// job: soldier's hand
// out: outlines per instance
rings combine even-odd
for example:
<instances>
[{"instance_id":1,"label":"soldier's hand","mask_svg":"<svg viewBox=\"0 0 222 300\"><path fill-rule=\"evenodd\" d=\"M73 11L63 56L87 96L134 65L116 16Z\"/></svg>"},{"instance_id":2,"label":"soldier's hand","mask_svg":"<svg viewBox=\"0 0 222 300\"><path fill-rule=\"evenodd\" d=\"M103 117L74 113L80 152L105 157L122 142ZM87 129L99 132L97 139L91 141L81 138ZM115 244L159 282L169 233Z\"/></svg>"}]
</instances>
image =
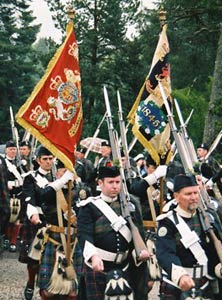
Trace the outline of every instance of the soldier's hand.
<instances>
[{"instance_id":1,"label":"soldier's hand","mask_svg":"<svg viewBox=\"0 0 222 300\"><path fill-rule=\"evenodd\" d=\"M39 216L39 214L33 214L30 219L30 220L33 225L37 225L37 224L41 223Z\"/></svg>"},{"instance_id":2,"label":"soldier's hand","mask_svg":"<svg viewBox=\"0 0 222 300\"><path fill-rule=\"evenodd\" d=\"M102 259L97 255L93 255L91 258L92 269L96 272L102 272L104 269L104 265Z\"/></svg>"},{"instance_id":3,"label":"soldier's hand","mask_svg":"<svg viewBox=\"0 0 222 300\"><path fill-rule=\"evenodd\" d=\"M148 260L151 256L151 255L148 250L144 250L146 249L143 250L142 249L138 258L139 261L144 261Z\"/></svg>"},{"instance_id":4,"label":"soldier's hand","mask_svg":"<svg viewBox=\"0 0 222 300\"><path fill-rule=\"evenodd\" d=\"M182 275L179 281L179 287L180 287L182 291L187 291L194 287L195 285L195 284L192 278L188 275Z\"/></svg>"},{"instance_id":5,"label":"soldier's hand","mask_svg":"<svg viewBox=\"0 0 222 300\"><path fill-rule=\"evenodd\" d=\"M215 267L215 275L220 279L222 279L222 267L221 263L218 263Z\"/></svg>"}]
</instances>

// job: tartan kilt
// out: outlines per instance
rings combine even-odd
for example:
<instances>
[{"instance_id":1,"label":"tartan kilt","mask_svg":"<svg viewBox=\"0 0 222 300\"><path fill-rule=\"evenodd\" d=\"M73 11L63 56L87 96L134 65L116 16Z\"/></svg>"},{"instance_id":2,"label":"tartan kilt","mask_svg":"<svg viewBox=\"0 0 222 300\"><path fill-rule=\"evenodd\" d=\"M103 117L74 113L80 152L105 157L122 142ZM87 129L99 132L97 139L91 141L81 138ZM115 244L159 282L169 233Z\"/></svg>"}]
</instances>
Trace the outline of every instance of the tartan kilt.
<instances>
[{"instance_id":1,"label":"tartan kilt","mask_svg":"<svg viewBox=\"0 0 222 300\"><path fill-rule=\"evenodd\" d=\"M185 292L184 293L179 289L163 281L161 281L160 286L160 299L165 300L180 300L188 298L186 297L191 297L190 295ZM209 285L201 292L201 299L213 299L213 291L211 290L211 286L209 281ZM195 288L198 294L198 291L199 293L201 287L209 280L204 277L201 278L193 280L195 281Z\"/></svg>"},{"instance_id":2,"label":"tartan kilt","mask_svg":"<svg viewBox=\"0 0 222 300\"><path fill-rule=\"evenodd\" d=\"M37 227L39 226L33 225L27 218L22 225L21 230L21 239L22 243L21 246L18 260L22 263L29 263L34 260L30 258L29 259L28 255L30 247L35 236L39 228Z\"/></svg>"},{"instance_id":3,"label":"tartan kilt","mask_svg":"<svg viewBox=\"0 0 222 300\"><path fill-rule=\"evenodd\" d=\"M39 270L38 279L38 285L40 289L40 290L48 288L53 271L56 260L56 252L58 248L58 246L61 251L63 249L62 245L60 246L55 245L53 242L49 241L46 241L48 242L44 245L44 249L42 253ZM77 281L79 281L81 275L82 269L82 253L77 243L72 259L73 259L73 265L75 270L77 274ZM56 233L51 233L50 236L55 240L59 242L61 242L60 238L60 234ZM71 242L73 242L75 236L71 236ZM73 289L75 289L75 285L73 285Z\"/></svg>"},{"instance_id":4,"label":"tartan kilt","mask_svg":"<svg viewBox=\"0 0 222 300\"><path fill-rule=\"evenodd\" d=\"M86 265L84 264L83 268L84 282L85 287L86 299L82 292L80 286L80 295L79 300L85 300L83 299L92 300L104 300L104 293L106 285L106 274L104 273L99 272L95 272L90 268Z\"/></svg>"},{"instance_id":5,"label":"tartan kilt","mask_svg":"<svg viewBox=\"0 0 222 300\"><path fill-rule=\"evenodd\" d=\"M40 290L45 289L47 289L51 276L54 267L55 259L56 246L51 242L47 242L47 243L42 254L39 270L38 279L38 285L40 289Z\"/></svg>"}]
</instances>

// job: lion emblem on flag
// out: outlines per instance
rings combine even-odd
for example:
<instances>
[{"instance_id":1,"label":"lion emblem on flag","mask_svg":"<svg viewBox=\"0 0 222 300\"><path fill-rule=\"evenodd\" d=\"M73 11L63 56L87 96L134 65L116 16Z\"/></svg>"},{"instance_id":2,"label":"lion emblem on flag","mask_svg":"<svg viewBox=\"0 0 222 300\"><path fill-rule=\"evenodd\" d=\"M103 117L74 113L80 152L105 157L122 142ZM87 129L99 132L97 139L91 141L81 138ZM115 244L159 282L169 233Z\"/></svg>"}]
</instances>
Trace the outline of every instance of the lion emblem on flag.
<instances>
[{"instance_id":1,"label":"lion emblem on flag","mask_svg":"<svg viewBox=\"0 0 222 300\"><path fill-rule=\"evenodd\" d=\"M77 71L74 72L73 70L65 68L64 72L67 81L65 82L62 81L61 76L57 75L55 78L51 78L51 82L50 87L51 90L56 90L58 94L58 98L51 96L46 100L49 106L49 111L54 117L56 121L60 120L69 122L75 115L78 107L80 106L80 97L81 99L80 90L80 73Z\"/></svg>"}]
</instances>

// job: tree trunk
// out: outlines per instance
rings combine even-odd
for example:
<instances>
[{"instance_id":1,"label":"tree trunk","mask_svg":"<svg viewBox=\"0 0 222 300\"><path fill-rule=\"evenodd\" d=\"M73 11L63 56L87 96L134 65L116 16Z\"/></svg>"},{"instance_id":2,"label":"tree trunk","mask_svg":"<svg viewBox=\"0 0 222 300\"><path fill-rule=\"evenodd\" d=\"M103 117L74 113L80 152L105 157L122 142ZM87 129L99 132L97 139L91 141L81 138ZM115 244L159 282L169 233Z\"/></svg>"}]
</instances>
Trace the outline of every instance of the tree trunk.
<instances>
[{"instance_id":1,"label":"tree trunk","mask_svg":"<svg viewBox=\"0 0 222 300\"><path fill-rule=\"evenodd\" d=\"M218 45L217 56L216 56L214 72L213 77L213 82L210 100L208 110L205 121L204 134L203 141L209 144L213 142L216 137L218 133L222 128L222 116L221 112L222 106L222 23L220 26L220 33Z\"/></svg>"}]
</instances>

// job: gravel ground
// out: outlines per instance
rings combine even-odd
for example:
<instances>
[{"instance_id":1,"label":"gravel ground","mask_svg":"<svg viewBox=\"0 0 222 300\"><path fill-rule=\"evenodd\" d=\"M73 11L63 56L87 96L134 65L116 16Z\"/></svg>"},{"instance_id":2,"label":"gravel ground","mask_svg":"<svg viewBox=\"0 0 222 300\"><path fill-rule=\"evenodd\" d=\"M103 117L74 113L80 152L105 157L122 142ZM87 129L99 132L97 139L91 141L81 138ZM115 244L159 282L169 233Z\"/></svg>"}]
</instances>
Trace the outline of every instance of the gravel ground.
<instances>
[{"instance_id":1,"label":"gravel ground","mask_svg":"<svg viewBox=\"0 0 222 300\"><path fill-rule=\"evenodd\" d=\"M10 253L6 250L2 255L0 259L0 300L24 300L23 292L26 284L27 277L26 270L26 265L18 262L18 253ZM150 293L148 299L151 300L157 300L160 298L157 296L158 292L158 283L156 283ZM38 289L36 288L33 300L40 300Z\"/></svg>"}]
</instances>

